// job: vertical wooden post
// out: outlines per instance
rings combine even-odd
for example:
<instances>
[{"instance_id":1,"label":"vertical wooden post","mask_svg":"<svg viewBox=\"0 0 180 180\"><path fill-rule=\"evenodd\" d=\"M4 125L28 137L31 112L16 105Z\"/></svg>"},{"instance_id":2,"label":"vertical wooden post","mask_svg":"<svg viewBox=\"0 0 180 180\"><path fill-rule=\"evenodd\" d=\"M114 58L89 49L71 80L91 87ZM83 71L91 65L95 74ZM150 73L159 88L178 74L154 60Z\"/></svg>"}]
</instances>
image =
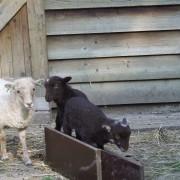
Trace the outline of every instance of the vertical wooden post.
<instances>
[{"instance_id":1,"label":"vertical wooden post","mask_svg":"<svg viewBox=\"0 0 180 180\"><path fill-rule=\"evenodd\" d=\"M29 35L31 52L32 72L32 77L35 79L43 79L47 77L48 75L48 67L47 52L46 39L45 20L45 15L44 0L27 0L28 19L29 27ZM44 102L39 104L44 104L46 103L44 99L45 89L43 88L37 88L36 92L37 100L37 104L42 101L42 102ZM38 105L37 106L41 106L42 105Z\"/></svg>"},{"instance_id":2,"label":"vertical wooden post","mask_svg":"<svg viewBox=\"0 0 180 180\"><path fill-rule=\"evenodd\" d=\"M28 17L29 27L29 34L31 50L32 71L32 75L34 79L44 78L48 76L48 62L47 58L46 39L45 20L45 13L44 4L44 0L27 0Z\"/></svg>"}]
</instances>

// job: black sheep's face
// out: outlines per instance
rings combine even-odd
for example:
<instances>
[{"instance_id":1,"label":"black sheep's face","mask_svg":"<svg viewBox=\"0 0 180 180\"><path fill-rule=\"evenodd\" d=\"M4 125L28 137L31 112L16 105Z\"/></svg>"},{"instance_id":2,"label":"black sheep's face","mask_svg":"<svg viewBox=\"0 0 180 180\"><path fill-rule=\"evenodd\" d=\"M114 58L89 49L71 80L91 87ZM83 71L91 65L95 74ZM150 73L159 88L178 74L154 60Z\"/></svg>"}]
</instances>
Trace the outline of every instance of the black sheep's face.
<instances>
[{"instance_id":1,"label":"black sheep's face","mask_svg":"<svg viewBox=\"0 0 180 180\"><path fill-rule=\"evenodd\" d=\"M45 94L45 98L47 102L55 101L56 102L60 102L62 99L64 95L65 87L68 81L69 82L71 79L71 77L67 77L63 78L57 76L53 76L51 77L47 79L46 79L44 84L46 92Z\"/></svg>"},{"instance_id":2,"label":"black sheep's face","mask_svg":"<svg viewBox=\"0 0 180 180\"><path fill-rule=\"evenodd\" d=\"M111 128L111 134L115 144L117 145L119 149L124 152L128 150L129 146L129 141L131 133L131 130L128 124L127 123L125 118L121 121L115 122Z\"/></svg>"}]
</instances>

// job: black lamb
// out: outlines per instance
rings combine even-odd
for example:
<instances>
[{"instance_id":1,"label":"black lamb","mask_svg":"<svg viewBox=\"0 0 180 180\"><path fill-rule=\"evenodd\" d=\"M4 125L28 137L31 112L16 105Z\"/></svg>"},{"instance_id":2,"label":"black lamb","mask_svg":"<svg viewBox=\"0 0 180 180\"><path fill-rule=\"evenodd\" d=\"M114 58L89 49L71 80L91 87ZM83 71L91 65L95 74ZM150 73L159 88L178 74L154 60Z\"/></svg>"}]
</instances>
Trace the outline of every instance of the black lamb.
<instances>
[{"instance_id":1,"label":"black lamb","mask_svg":"<svg viewBox=\"0 0 180 180\"><path fill-rule=\"evenodd\" d=\"M131 130L125 118L121 120L115 120L107 118L101 110L96 106L92 103L86 99L81 97L73 97L66 102L64 110L63 125L63 129L65 134L71 135L73 128L79 136L77 137L82 141L92 145L96 144L98 148L104 149L104 144L108 143L111 139L112 139L117 146L123 151L124 151L128 150L129 146L129 137L130 139Z\"/></svg>"},{"instance_id":2,"label":"black lamb","mask_svg":"<svg viewBox=\"0 0 180 180\"><path fill-rule=\"evenodd\" d=\"M72 97L82 97L86 99L87 99L87 96L82 92L76 89L71 88L67 83L72 79L71 77L67 77L63 78L56 76L52 76L45 80L44 84L45 86L46 91L45 96L46 101L49 102L53 101L56 103L57 107L56 125L55 129L61 131L63 115L64 113L64 108L66 101Z\"/></svg>"}]
</instances>

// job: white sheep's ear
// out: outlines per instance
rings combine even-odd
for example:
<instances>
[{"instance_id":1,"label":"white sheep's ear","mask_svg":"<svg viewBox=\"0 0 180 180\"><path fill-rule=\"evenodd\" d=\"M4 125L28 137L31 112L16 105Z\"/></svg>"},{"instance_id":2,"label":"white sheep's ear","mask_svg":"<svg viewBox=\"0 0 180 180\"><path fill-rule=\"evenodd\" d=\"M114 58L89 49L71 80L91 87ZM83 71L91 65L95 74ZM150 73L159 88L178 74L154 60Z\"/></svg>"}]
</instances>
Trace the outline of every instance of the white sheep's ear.
<instances>
[{"instance_id":1,"label":"white sheep's ear","mask_svg":"<svg viewBox=\"0 0 180 180\"><path fill-rule=\"evenodd\" d=\"M66 77L62 79L64 84L68 83L68 82L73 78L69 76L67 77Z\"/></svg>"},{"instance_id":2,"label":"white sheep's ear","mask_svg":"<svg viewBox=\"0 0 180 180\"><path fill-rule=\"evenodd\" d=\"M10 91L14 90L14 83L10 82L12 83L8 83L3 86L7 89L7 92L12 92Z\"/></svg>"},{"instance_id":3,"label":"white sheep's ear","mask_svg":"<svg viewBox=\"0 0 180 180\"><path fill-rule=\"evenodd\" d=\"M45 79L37 79L39 80L35 80L35 85L40 87L44 87Z\"/></svg>"},{"instance_id":4,"label":"white sheep's ear","mask_svg":"<svg viewBox=\"0 0 180 180\"><path fill-rule=\"evenodd\" d=\"M110 134L111 128L111 127L107 125L102 125L102 128L105 128Z\"/></svg>"}]
</instances>

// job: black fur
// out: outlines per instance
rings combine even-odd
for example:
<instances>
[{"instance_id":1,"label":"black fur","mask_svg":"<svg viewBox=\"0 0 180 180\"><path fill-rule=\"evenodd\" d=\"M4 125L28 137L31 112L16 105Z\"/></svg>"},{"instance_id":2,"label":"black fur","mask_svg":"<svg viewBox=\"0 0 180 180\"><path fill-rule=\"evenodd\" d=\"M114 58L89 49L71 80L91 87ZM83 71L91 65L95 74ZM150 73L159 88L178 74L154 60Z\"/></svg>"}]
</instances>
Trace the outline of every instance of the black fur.
<instances>
[{"instance_id":1,"label":"black fur","mask_svg":"<svg viewBox=\"0 0 180 180\"><path fill-rule=\"evenodd\" d=\"M82 97L87 99L87 96L82 92L76 89L71 88L67 83L71 80L71 77L67 77L63 78L56 76L52 76L45 80L45 83L44 83L46 91L45 96L46 101L49 102L54 101L57 105L57 112L56 121L56 125L55 129L61 131L63 115L64 113L64 108L66 101L72 97Z\"/></svg>"},{"instance_id":2,"label":"black fur","mask_svg":"<svg viewBox=\"0 0 180 180\"><path fill-rule=\"evenodd\" d=\"M64 108L63 125L63 129L66 134L71 135L73 128L79 136L78 140L79 139L89 144L93 145L94 143L96 144L98 148L104 149L104 144L108 143L111 139L113 139L115 144L123 151L127 150L129 146L129 139L131 132L129 125L128 126L125 119L121 120L123 121L114 120L107 118L101 110L96 106L92 103L86 99L81 97L73 97L67 101Z\"/></svg>"}]
</instances>

